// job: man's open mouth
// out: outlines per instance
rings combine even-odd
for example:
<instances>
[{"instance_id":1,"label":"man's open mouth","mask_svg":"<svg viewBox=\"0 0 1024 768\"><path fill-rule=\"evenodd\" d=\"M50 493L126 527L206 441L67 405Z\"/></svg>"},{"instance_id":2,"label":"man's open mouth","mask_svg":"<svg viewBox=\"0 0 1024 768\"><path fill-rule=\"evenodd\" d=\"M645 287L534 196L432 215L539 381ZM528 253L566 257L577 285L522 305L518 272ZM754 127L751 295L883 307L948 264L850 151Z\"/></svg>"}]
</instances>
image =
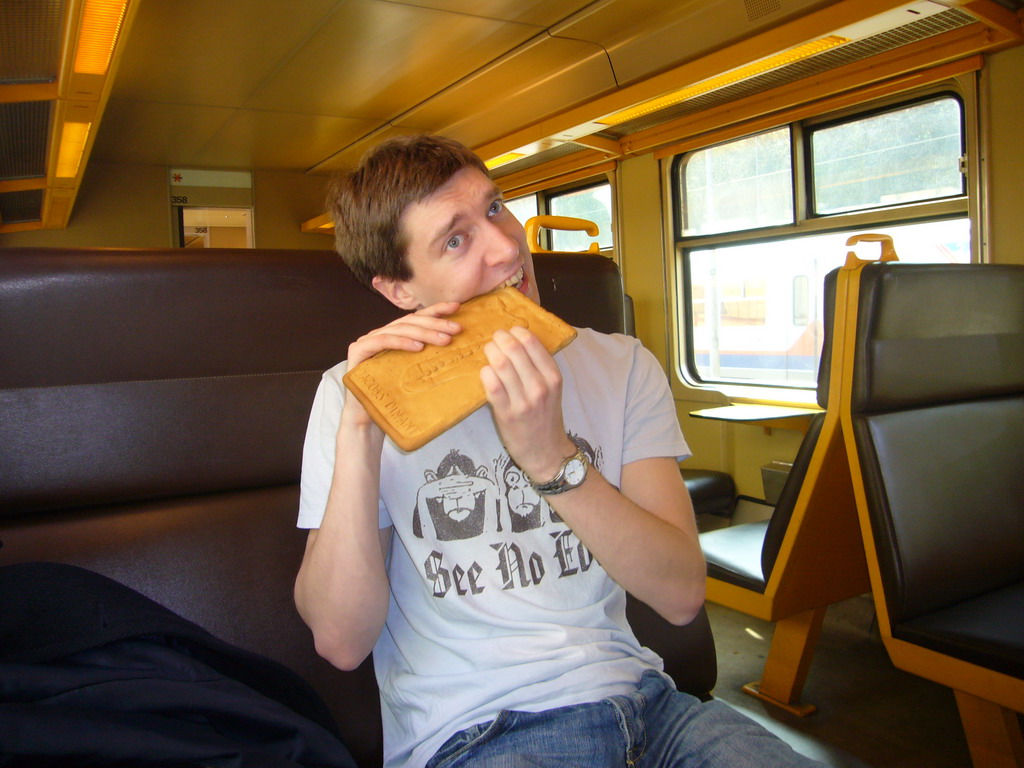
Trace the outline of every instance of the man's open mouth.
<instances>
[{"instance_id":1,"label":"man's open mouth","mask_svg":"<svg viewBox=\"0 0 1024 768\"><path fill-rule=\"evenodd\" d=\"M518 287L522 282L524 275L524 271L522 267L520 267L515 274L505 281L504 281L500 287Z\"/></svg>"}]
</instances>

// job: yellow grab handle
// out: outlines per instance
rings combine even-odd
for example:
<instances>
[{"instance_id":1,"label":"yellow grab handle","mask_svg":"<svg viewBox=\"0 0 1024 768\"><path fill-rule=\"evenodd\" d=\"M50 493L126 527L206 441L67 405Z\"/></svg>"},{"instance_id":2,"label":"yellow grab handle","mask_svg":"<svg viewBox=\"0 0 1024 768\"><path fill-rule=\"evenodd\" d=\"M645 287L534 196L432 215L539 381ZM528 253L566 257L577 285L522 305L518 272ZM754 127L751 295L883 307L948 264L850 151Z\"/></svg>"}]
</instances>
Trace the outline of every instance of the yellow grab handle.
<instances>
[{"instance_id":1,"label":"yellow grab handle","mask_svg":"<svg viewBox=\"0 0 1024 768\"><path fill-rule=\"evenodd\" d=\"M890 235L877 233L863 233L849 237L846 242L846 246L853 246L861 242L877 242L881 244L881 254L878 260L883 262L892 261L898 261L898 257L895 250L892 237ZM851 250L847 255L847 266L859 260Z\"/></svg>"},{"instance_id":2,"label":"yellow grab handle","mask_svg":"<svg viewBox=\"0 0 1024 768\"><path fill-rule=\"evenodd\" d=\"M533 253L553 252L541 248L539 238L541 228L575 231L585 231L590 237L597 237L599 233L599 227L595 222L580 218L549 215L541 215L532 217L525 222L525 227L529 249ZM598 242L592 242L587 252L598 253L600 249Z\"/></svg>"}]
</instances>

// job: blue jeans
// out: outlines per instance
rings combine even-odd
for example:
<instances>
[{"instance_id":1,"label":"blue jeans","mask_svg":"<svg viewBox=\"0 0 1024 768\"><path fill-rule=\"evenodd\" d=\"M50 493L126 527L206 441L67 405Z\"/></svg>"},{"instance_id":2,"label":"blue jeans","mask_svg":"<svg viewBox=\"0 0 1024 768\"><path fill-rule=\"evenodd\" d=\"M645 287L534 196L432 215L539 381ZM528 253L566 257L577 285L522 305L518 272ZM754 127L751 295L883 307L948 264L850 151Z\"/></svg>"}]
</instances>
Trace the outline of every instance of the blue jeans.
<instances>
[{"instance_id":1,"label":"blue jeans","mask_svg":"<svg viewBox=\"0 0 1024 768\"><path fill-rule=\"evenodd\" d=\"M650 670L643 675L638 689L634 694L611 697L598 702L558 708L536 713L503 710L492 722L478 724L453 735L427 763L427 768L545 768L600 768L615 766L708 768L803 767L823 765L798 754L767 730L719 701L703 702L688 694L677 691L658 673Z\"/></svg>"}]
</instances>

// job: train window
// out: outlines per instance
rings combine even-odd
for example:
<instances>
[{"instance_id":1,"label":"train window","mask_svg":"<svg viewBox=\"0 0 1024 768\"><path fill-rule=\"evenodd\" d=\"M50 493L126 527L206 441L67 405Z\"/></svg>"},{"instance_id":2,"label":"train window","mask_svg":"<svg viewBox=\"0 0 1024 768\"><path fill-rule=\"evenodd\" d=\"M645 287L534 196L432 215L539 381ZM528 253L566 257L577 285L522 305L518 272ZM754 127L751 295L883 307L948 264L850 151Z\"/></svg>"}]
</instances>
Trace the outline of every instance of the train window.
<instances>
[{"instance_id":1,"label":"train window","mask_svg":"<svg viewBox=\"0 0 1024 768\"><path fill-rule=\"evenodd\" d=\"M528 219L538 215L537 195L532 194L506 200L505 204L507 208L521 223L525 223Z\"/></svg>"},{"instance_id":2,"label":"train window","mask_svg":"<svg viewBox=\"0 0 1024 768\"><path fill-rule=\"evenodd\" d=\"M550 195L547 202L551 214L585 219L595 222L599 229L598 242L601 249L609 249L613 246L611 208L611 185L605 182L599 184ZM593 239L584 232L552 230L552 249L564 251L586 251Z\"/></svg>"},{"instance_id":3,"label":"train window","mask_svg":"<svg viewBox=\"0 0 1024 768\"><path fill-rule=\"evenodd\" d=\"M793 222L793 197L791 143L789 127L726 143L690 153L683 164L683 184L686 203L683 210L684 236L706 235Z\"/></svg>"},{"instance_id":4,"label":"train window","mask_svg":"<svg viewBox=\"0 0 1024 768\"><path fill-rule=\"evenodd\" d=\"M944 97L887 107L827 122L801 123L686 153L676 159L674 168L677 251L681 276L679 349L680 375L694 384L716 386L745 385L814 389L822 340L822 287L825 273L843 263L850 233L871 231L891 234L902 262L970 262L971 228L961 158L965 154L962 104L958 97ZM877 245L865 253L877 254Z\"/></svg>"},{"instance_id":5,"label":"train window","mask_svg":"<svg viewBox=\"0 0 1024 768\"><path fill-rule=\"evenodd\" d=\"M519 196L506 200L506 205L521 223L536 215L545 214L581 218L595 222L599 227L598 244L602 250L612 249L613 245L611 184L606 181L597 184ZM544 247L558 251L587 251L593 241L592 237L581 231L555 230L542 230L541 236Z\"/></svg>"},{"instance_id":6,"label":"train window","mask_svg":"<svg viewBox=\"0 0 1024 768\"><path fill-rule=\"evenodd\" d=\"M962 146L961 112L959 102L952 98L945 98L885 112L862 119L810 130L812 186L815 213L822 215L960 195L964 194L965 179L960 169Z\"/></svg>"}]
</instances>

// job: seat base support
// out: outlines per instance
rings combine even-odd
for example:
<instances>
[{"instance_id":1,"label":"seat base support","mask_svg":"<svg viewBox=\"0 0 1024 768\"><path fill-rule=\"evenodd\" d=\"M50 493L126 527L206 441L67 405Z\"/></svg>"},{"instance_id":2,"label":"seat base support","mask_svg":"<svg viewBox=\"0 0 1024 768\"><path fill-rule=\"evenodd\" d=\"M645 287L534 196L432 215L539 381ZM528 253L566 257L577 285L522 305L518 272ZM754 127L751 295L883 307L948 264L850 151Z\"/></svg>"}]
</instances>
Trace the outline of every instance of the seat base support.
<instances>
[{"instance_id":1,"label":"seat base support","mask_svg":"<svg viewBox=\"0 0 1024 768\"><path fill-rule=\"evenodd\" d=\"M828 606L823 606L777 620L761 681L748 684L741 688L744 692L770 704L802 717L812 714L818 709L815 705L799 703Z\"/></svg>"},{"instance_id":2,"label":"seat base support","mask_svg":"<svg viewBox=\"0 0 1024 768\"><path fill-rule=\"evenodd\" d=\"M764 693L761 689L761 681L755 681L741 686L742 692L766 703L799 717L806 717L818 711L816 705L800 703L789 703L781 701Z\"/></svg>"},{"instance_id":3,"label":"seat base support","mask_svg":"<svg viewBox=\"0 0 1024 768\"><path fill-rule=\"evenodd\" d=\"M1017 712L959 690L954 690L973 765L977 768L1024 768L1024 739L1022 735L1020 719Z\"/></svg>"}]
</instances>

